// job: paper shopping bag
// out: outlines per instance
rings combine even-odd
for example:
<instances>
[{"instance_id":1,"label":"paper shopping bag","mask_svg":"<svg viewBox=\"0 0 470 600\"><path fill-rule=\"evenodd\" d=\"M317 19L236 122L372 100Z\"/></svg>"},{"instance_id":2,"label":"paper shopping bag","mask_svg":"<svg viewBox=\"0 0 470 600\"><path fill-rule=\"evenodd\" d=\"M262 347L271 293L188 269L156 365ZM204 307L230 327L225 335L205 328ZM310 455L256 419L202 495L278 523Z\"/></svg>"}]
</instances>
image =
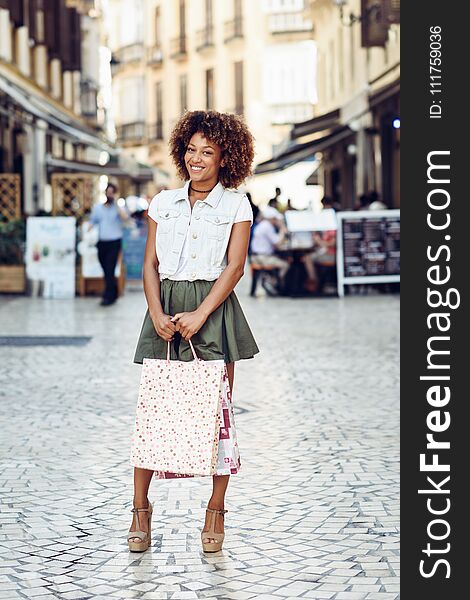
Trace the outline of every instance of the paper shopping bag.
<instances>
[{"instance_id":1,"label":"paper shopping bag","mask_svg":"<svg viewBox=\"0 0 470 600\"><path fill-rule=\"evenodd\" d=\"M201 476L215 474L217 468L220 422L220 399L225 365L223 360L204 361L198 358L190 341L194 357L193 361L169 360L169 343L167 359L143 359L131 452L131 462L134 466L146 469Z\"/></svg>"}]
</instances>

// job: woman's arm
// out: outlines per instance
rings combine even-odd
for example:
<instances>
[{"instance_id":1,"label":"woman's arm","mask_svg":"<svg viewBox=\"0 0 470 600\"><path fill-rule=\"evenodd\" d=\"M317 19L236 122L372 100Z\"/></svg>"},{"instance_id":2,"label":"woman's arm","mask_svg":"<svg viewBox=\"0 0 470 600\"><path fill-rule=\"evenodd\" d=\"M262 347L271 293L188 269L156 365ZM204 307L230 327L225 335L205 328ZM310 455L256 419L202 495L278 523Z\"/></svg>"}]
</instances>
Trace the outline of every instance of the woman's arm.
<instances>
[{"instance_id":1,"label":"woman's arm","mask_svg":"<svg viewBox=\"0 0 470 600\"><path fill-rule=\"evenodd\" d=\"M157 223L150 217L148 217L148 231L144 258L143 275L144 292L146 297L149 313L157 333L161 337L167 341L171 340L176 329L174 324L170 321L170 316L165 314L162 307L160 297L160 280L158 274L158 261L155 244L156 238Z\"/></svg>"},{"instance_id":2,"label":"woman's arm","mask_svg":"<svg viewBox=\"0 0 470 600\"><path fill-rule=\"evenodd\" d=\"M242 221L233 225L227 250L227 265L200 306L193 312L176 313L172 320L177 322L177 330L181 332L183 338L187 340L199 330L212 312L218 308L230 294L244 273L244 269L248 248L250 232L250 221Z\"/></svg>"}]
</instances>

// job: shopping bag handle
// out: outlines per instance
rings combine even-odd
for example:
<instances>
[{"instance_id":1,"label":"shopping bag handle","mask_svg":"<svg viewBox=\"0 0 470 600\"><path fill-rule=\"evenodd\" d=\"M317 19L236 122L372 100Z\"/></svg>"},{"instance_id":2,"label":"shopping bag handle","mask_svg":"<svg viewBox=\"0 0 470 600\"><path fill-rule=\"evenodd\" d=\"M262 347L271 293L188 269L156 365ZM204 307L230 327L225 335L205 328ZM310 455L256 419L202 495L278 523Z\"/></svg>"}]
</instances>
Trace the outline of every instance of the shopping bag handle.
<instances>
[{"instance_id":1,"label":"shopping bag handle","mask_svg":"<svg viewBox=\"0 0 470 600\"><path fill-rule=\"evenodd\" d=\"M188 341L192 351L194 359L196 360L200 360L199 359L196 353L193 345L190 339ZM168 341L167 344L167 362L171 361L170 360L170 345L171 341Z\"/></svg>"}]
</instances>

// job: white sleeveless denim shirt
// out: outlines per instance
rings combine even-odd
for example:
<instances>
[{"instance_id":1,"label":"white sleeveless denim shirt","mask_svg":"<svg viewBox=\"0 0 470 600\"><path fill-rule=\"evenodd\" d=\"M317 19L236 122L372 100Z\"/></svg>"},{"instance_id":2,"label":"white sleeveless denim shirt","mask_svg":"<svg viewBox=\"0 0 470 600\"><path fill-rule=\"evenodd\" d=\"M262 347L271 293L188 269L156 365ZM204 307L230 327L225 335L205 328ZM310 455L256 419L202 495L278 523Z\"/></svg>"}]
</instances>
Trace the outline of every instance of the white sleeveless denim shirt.
<instances>
[{"instance_id":1,"label":"white sleeveless denim shirt","mask_svg":"<svg viewBox=\"0 0 470 600\"><path fill-rule=\"evenodd\" d=\"M185 240L187 239L189 256L184 271L178 274L178 278L193 281L198 279L215 280L220 276L227 264L226 253L233 223L241 204L245 197L243 193L225 188L219 182L204 200L198 200L194 205L192 211L188 195L189 181L183 187L173 190L163 190L153 198L149 210L156 214L157 227L156 240L156 251L159 264L158 269L160 279L171 278L178 270Z\"/></svg>"}]
</instances>

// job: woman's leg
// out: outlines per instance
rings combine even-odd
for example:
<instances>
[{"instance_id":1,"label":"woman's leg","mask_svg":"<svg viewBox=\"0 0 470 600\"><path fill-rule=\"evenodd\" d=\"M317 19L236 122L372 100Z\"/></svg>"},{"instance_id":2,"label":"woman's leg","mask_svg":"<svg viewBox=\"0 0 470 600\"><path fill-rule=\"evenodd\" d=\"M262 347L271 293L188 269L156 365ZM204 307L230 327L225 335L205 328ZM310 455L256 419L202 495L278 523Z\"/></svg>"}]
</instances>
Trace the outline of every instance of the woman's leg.
<instances>
[{"instance_id":1,"label":"woman's leg","mask_svg":"<svg viewBox=\"0 0 470 600\"><path fill-rule=\"evenodd\" d=\"M217 509L223 509L226 490L229 482L230 475L224 475L222 476L213 476L213 490L212 495L208 503L208 508ZM224 533L224 517L220 514L216 514L215 523L215 533ZM227 367L230 389L233 392L234 371L235 363L227 363ZM206 512L206 516L205 525L203 531L209 530L209 526L211 521L212 513ZM202 540L206 543L216 542L211 538L205 538Z\"/></svg>"},{"instance_id":2,"label":"woman's leg","mask_svg":"<svg viewBox=\"0 0 470 600\"><path fill-rule=\"evenodd\" d=\"M134 470L134 495L133 506L136 508L148 508L148 491L154 471L135 467ZM144 512L139 512L140 531L148 531L148 513ZM131 527L129 531L138 531L136 515L134 512L134 515ZM138 543L142 541L136 537L132 538L130 540Z\"/></svg>"}]
</instances>

